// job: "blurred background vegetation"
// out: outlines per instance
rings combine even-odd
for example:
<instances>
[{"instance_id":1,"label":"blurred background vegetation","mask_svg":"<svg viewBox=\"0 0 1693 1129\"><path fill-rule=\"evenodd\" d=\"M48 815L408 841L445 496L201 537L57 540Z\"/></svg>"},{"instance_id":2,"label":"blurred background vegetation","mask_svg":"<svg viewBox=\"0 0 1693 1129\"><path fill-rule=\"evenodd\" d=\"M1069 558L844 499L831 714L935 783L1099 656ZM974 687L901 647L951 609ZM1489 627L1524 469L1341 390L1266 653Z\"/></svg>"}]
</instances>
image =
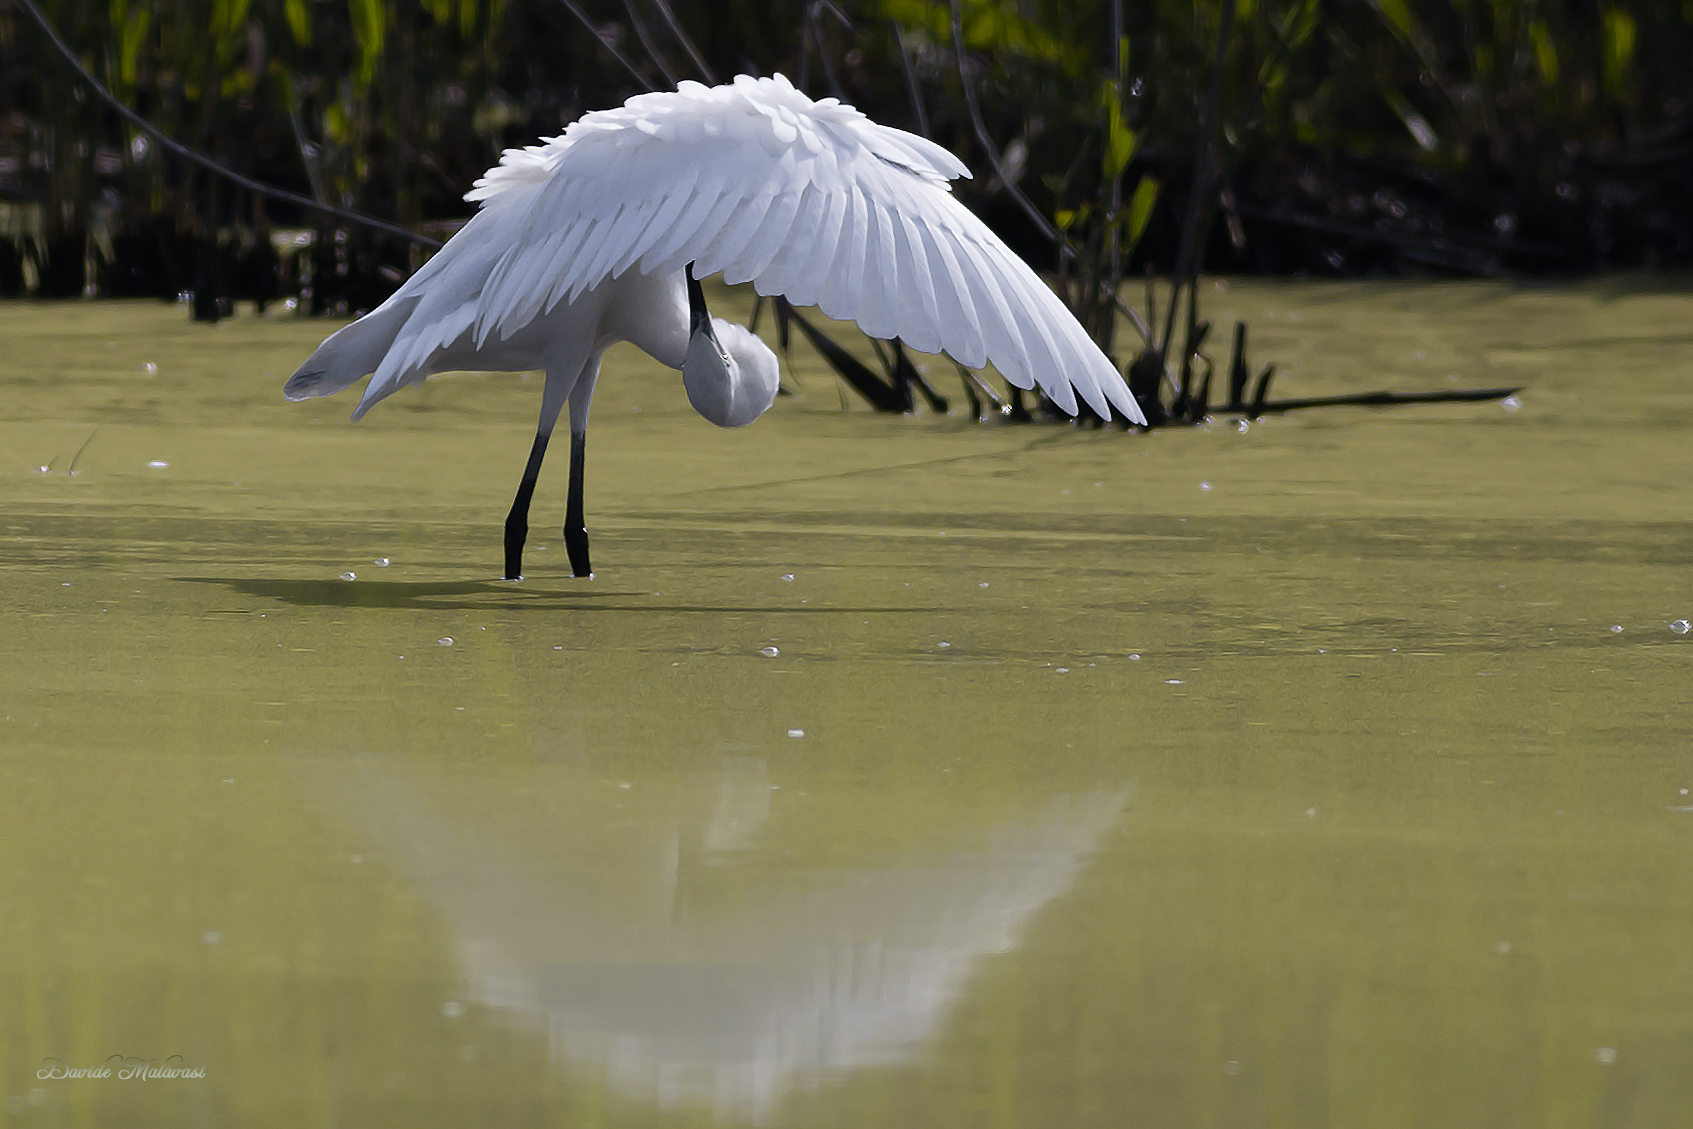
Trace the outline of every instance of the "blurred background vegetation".
<instances>
[{"instance_id":1,"label":"blurred background vegetation","mask_svg":"<svg viewBox=\"0 0 1693 1129\"><path fill-rule=\"evenodd\" d=\"M379 302L471 210L459 197L504 148L554 134L579 114L682 79L785 72L814 96L837 94L882 122L922 132L959 152L978 176L957 190L1035 264L1062 274L1074 307L1107 339L1119 283L1152 268L1181 275L1184 232L1193 268L1249 272L1533 274L1693 261L1693 0L711 0L33 0L85 68L120 100L172 138L252 179L405 226L417 242L250 190L172 154L103 101L16 0L0 10L0 295L193 295L197 317L220 317L234 299L299 299L304 310L350 312Z\"/></svg>"}]
</instances>

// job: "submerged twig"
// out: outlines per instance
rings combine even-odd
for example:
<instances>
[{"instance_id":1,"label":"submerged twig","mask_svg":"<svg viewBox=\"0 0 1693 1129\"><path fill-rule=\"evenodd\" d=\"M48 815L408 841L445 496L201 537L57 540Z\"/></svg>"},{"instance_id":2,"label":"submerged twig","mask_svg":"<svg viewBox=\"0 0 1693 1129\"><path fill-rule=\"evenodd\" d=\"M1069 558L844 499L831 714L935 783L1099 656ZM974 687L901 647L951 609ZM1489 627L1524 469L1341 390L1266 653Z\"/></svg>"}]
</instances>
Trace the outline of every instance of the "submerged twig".
<instances>
[{"instance_id":1,"label":"submerged twig","mask_svg":"<svg viewBox=\"0 0 1693 1129\"><path fill-rule=\"evenodd\" d=\"M1506 388L1457 390L1419 393L1399 393L1386 391L1328 396L1298 398L1254 403L1251 414L1255 416L1318 407L1351 406L1387 406L1455 402L1473 402L1505 399L1522 391L1522 386ZM1267 386L1267 379L1262 383Z\"/></svg>"}]
</instances>

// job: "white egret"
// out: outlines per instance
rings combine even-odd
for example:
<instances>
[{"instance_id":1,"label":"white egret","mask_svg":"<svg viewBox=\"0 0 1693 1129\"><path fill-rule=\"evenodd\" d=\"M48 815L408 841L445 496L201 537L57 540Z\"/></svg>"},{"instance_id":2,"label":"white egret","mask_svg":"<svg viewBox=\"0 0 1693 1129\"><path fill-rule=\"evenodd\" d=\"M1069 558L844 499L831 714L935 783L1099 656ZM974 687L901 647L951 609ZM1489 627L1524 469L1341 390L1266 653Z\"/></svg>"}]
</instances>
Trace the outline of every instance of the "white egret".
<instances>
[{"instance_id":1,"label":"white egret","mask_svg":"<svg viewBox=\"0 0 1693 1129\"><path fill-rule=\"evenodd\" d=\"M482 206L457 234L380 307L330 336L289 380L283 392L291 400L332 394L373 373L353 420L402 387L443 371L545 371L539 427L505 529L505 577L520 579L529 505L551 433L565 403L570 406L571 469L564 537L574 574L591 574L582 503L585 430L603 351L624 340L680 372L689 401L700 415L724 428L746 425L770 408L779 384L775 354L747 329L709 316L697 278L715 275L858 324L866 333L980 368L990 362L1016 387L1041 389L1065 411L1075 413L1077 393L1098 414L1145 422L1122 377L1046 284L950 193L949 179L970 174L956 157L929 140L875 123L834 98L814 102L779 75L713 87L685 81L676 92L639 95L617 109L589 113L543 144L507 151L466 197Z\"/></svg>"}]
</instances>

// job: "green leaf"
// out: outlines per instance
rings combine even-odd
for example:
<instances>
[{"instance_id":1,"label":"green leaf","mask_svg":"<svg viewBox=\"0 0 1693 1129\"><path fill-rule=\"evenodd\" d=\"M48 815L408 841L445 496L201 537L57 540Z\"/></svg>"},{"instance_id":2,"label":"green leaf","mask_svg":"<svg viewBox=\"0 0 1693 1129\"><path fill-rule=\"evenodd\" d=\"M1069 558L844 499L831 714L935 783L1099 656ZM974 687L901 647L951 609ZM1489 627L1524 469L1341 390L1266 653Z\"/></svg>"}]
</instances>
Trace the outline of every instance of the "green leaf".
<instances>
[{"instance_id":1,"label":"green leaf","mask_svg":"<svg viewBox=\"0 0 1693 1129\"><path fill-rule=\"evenodd\" d=\"M1536 20L1529 25L1529 36L1537 67L1543 80L1548 84L1555 84L1558 78L1559 66L1557 47L1547 26L1542 21Z\"/></svg>"},{"instance_id":2,"label":"green leaf","mask_svg":"<svg viewBox=\"0 0 1693 1129\"><path fill-rule=\"evenodd\" d=\"M1604 82L1607 92L1614 96L1622 93L1626 88L1636 42L1637 26L1633 16L1619 7L1607 7L1602 14Z\"/></svg>"},{"instance_id":3,"label":"green leaf","mask_svg":"<svg viewBox=\"0 0 1693 1129\"><path fill-rule=\"evenodd\" d=\"M1109 179L1121 176L1129 164L1138 148L1139 136L1124 120L1120 105L1114 98L1107 108L1107 136L1104 157L1104 172Z\"/></svg>"},{"instance_id":4,"label":"green leaf","mask_svg":"<svg viewBox=\"0 0 1693 1129\"><path fill-rule=\"evenodd\" d=\"M295 43L299 45L309 45L311 41L311 25L309 9L305 0L284 0L284 15Z\"/></svg>"},{"instance_id":5,"label":"green leaf","mask_svg":"<svg viewBox=\"0 0 1693 1129\"><path fill-rule=\"evenodd\" d=\"M374 78L376 67L384 47L385 14L380 0L349 0L349 9L355 38L358 48L355 83L361 91L368 90Z\"/></svg>"},{"instance_id":6,"label":"green leaf","mask_svg":"<svg viewBox=\"0 0 1693 1129\"><path fill-rule=\"evenodd\" d=\"M333 102L324 110L324 134L327 139L339 145L349 144L352 136L352 119L340 102Z\"/></svg>"},{"instance_id":7,"label":"green leaf","mask_svg":"<svg viewBox=\"0 0 1693 1129\"><path fill-rule=\"evenodd\" d=\"M1413 38L1413 27L1412 20L1406 0L1372 0L1373 5L1396 36L1403 41L1409 43Z\"/></svg>"},{"instance_id":8,"label":"green leaf","mask_svg":"<svg viewBox=\"0 0 1693 1129\"><path fill-rule=\"evenodd\" d=\"M118 25L120 30L118 59L119 67L119 78L123 88L132 89L137 81L140 55L151 25L151 9L144 4L129 11Z\"/></svg>"},{"instance_id":9,"label":"green leaf","mask_svg":"<svg viewBox=\"0 0 1693 1129\"><path fill-rule=\"evenodd\" d=\"M1160 181L1150 177L1145 177L1138 183L1130 201L1127 214L1128 238L1126 250L1131 251L1138 244L1148 225L1155 204L1161 189Z\"/></svg>"}]
</instances>

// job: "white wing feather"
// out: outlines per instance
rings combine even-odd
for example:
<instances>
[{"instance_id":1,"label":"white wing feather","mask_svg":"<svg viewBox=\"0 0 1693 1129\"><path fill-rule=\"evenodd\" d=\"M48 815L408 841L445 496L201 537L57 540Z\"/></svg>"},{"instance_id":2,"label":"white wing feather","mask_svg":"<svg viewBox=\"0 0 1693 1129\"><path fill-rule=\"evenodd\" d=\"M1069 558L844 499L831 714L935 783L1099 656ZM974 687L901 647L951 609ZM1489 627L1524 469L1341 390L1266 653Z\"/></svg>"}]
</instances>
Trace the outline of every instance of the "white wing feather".
<instances>
[{"instance_id":1,"label":"white wing feather","mask_svg":"<svg viewBox=\"0 0 1693 1129\"><path fill-rule=\"evenodd\" d=\"M971 368L991 361L1010 382L1028 389L1037 383L1063 409L1074 412L1077 392L1096 412L1142 418L1121 377L1047 285L949 192L948 180L970 174L953 155L923 138L874 123L833 98L814 102L781 78L743 78L713 89L687 81L674 93L639 95L618 109L586 114L557 139L506 153L466 197L485 204L473 222L484 221L490 261L476 294L425 294L413 316L440 316L441 326L412 340L408 361L427 355L426 341L452 342L470 318L479 347L494 334L507 338L547 309L627 270L673 274L692 261L699 276L715 275L858 324L873 337L898 337L917 351L948 353ZM406 376L407 361L389 357L390 378ZM453 308L469 300L469 315Z\"/></svg>"}]
</instances>

